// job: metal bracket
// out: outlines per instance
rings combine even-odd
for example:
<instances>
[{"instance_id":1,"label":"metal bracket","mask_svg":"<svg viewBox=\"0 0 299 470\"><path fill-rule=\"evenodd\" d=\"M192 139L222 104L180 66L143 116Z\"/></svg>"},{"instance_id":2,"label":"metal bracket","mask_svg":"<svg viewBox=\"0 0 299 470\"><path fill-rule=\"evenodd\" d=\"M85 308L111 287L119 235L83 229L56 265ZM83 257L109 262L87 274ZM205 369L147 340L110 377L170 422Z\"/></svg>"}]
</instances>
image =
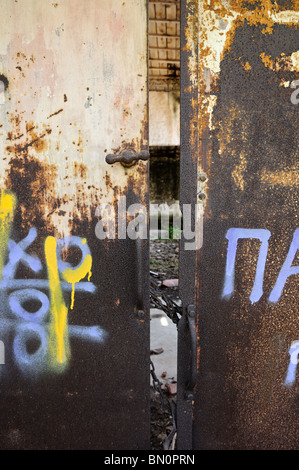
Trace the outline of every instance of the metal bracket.
<instances>
[{"instance_id":1,"label":"metal bracket","mask_svg":"<svg viewBox=\"0 0 299 470\"><path fill-rule=\"evenodd\" d=\"M143 276L144 272L143 268L142 247L142 239L139 237L137 237L136 242L136 251L137 273L137 317L140 319L144 319L144 302L143 281Z\"/></svg>"},{"instance_id":2,"label":"metal bracket","mask_svg":"<svg viewBox=\"0 0 299 470\"><path fill-rule=\"evenodd\" d=\"M191 304L187 306L187 316L190 339L191 347L190 349L191 353L190 359L189 378L187 382L186 393L185 391L185 396L187 400L192 400L194 397L194 390L196 382L197 372L197 345L196 322L196 309L194 305Z\"/></svg>"}]
</instances>

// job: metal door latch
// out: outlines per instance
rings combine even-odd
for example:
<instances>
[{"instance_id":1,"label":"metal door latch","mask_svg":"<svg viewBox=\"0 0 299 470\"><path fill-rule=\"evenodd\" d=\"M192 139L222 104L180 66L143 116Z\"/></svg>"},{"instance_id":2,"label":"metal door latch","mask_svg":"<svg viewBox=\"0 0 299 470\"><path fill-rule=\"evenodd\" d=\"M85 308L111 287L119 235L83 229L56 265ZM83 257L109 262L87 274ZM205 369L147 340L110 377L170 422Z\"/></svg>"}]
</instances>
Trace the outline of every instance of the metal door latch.
<instances>
[{"instance_id":1,"label":"metal door latch","mask_svg":"<svg viewBox=\"0 0 299 470\"><path fill-rule=\"evenodd\" d=\"M141 150L143 151L137 153L134 149L125 149L120 152L121 153L113 154L108 154L105 159L108 164L113 164L119 162L123 165L123 166L128 167L135 165L138 160L142 160L145 161L149 160L150 154L147 150Z\"/></svg>"}]
</instances>

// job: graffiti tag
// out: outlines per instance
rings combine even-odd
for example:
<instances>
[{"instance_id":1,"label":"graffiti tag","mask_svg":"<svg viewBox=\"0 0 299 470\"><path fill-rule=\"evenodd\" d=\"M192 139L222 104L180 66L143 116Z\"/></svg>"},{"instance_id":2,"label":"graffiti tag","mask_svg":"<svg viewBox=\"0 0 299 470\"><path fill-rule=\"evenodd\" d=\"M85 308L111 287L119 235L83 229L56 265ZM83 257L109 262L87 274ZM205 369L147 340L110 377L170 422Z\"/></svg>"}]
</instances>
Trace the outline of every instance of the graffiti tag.
<instances>
[{"instance_id":1,"label":"graffiti tag","mask_svg":"<svg viewBox=\"0 0 299 470\"><path fill-rule=\"evenodd\" d=\"M258 239L261 243L256 268L255 278L251 293L249 298L252 304L260 300L263 294L263 287L264 275L268 251L268 242L271 235L270 230L258 229L230 228L225 235L228 242L224 284L222 294L222 299L229 300L233 294L235 289L235 269L238 241L241 239ZM283 263L273 288L269 296L268 301L275 304L279 301L288 278L293 275L299 274L299 266L293 265L297 251L299 248L299 229L296 229L286 257ZM299 341L294 341L289 349L290 359L284 386L291 386L295 383L299 352Z\"/></svg>"},{"instance_id":2,"label":"graffiti tag","mask_svg":"<svg viewBox=\"0 0 299 470\"><path fill-rule=\"evenodd\" d=\"M16 204L16 199L14 195L2 190L0 201L0 300L1 304L0 323L0 334L5 338L8 333L13 332L12 356L17 367L24 373L30 375L37 375L44 371L63 371L68 364L71 356L70 345L70 337L78 337L84 340L102 344L105 340L106 332L99 326L83 326L69 325L68 320L69 310L73 310L75 298L75 292L86 292L92 294L96 292L96 286L90 281L92 264L92 257L86 238L72 236L57 240L52 236L46 237L44 244L44 252L48 277L45 279L33 277L32 279L16 279L17 271L20 265L26 266L35 276L41 274L43 267L41 262L36 254L29 253L28 250L37 237L38 233L35 227L31 227L26 237L18 243L10 238ZM63 251L69 247L75 247L81 251L81 260L78 265L74 266L63 260ZM34 301L39 307L33 312L27 309L27 303ZM28 344L34 340L38 342L38 347L33 351L28 351ZM70 293L70 307L65 303L65 293ZM5 364L1 360L1 346L0 349L0 364Z\"/></svg>"}]
</instances>

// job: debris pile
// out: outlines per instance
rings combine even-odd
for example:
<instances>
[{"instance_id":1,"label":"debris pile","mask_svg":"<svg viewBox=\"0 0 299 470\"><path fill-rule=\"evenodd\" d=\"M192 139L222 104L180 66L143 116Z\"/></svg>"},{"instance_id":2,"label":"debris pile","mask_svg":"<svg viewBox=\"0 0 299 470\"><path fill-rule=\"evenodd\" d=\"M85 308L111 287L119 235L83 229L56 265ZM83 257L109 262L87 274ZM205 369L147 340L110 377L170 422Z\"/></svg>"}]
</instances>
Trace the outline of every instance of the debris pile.
<instances>
[{"instance_id":1,"label":"debris pile","mask_svg":"<svg viewBox=\"0 0 299 470\"><path fill-rule=\"evenodd\" d=\"M177 241L163 241L157 240L151 242L150 251L150 297L151 307L157 308L163 310L170 319L177 325L181 315L182 314L178 288L179 284L178 277L179 255L179 245Z\"/></svg>"},{"instance_id":2,"label":"debris pile","mask_svg":"<svg viewBox=\"0 0 299 470\"><path fill-rule=\"evenodd\" d=\"M153 240L150 245L150 302L151 308L155 308L163 311L171 320L177 326L182 313L181 304L179 297L178 285L179 249L179 242L174 240ZM161 377L157 377L153 362L151 360L151 373L153 385L151 391L151 448L154 450L171 450L175 449L176 441L176 399L177 385L175 381L170 383L165 383L163 379L163 372ZM152 355L156 355L163 354L164 350L163 345L150 351Z\"/></svg>"}]
</instances>

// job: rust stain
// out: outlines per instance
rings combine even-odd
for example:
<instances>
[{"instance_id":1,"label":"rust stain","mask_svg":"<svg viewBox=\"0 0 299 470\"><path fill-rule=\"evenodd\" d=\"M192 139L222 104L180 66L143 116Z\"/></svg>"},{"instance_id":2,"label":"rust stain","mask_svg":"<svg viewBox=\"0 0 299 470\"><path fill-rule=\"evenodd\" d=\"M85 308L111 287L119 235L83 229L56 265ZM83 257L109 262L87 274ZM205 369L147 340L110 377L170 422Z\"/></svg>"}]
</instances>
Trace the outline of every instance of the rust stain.
<instances>
[{"instance_id":1,"label":"rust stain","mask_svg":"<svg viewBox=\"0 0 299 470\"><path fill-rule=\"evenodd\" d=\"M287 26L294 26L299 20L299 15L294 20L294 13L299 11L299 3L295 1L292 11L269 0L261 2L254 0L243 2L232 0L227 2L219 0L194 2L190 0L186 3L191 6L187 18L185 31L186 43L184 49L190 52L189 56L188 67L191 84L186 92L191 93L198 87L198 100L192 100L192 105L194 109L194 115L190 119L190 142L196 150L196 139L201 146L202 139L196 136L203 136L207 129L213 131L213 111L217 103L216 97L222 61L225 55L229 53L238 29L242 29L245 24L258 28L261 33L266 36L272 35L274 26L282 23ZM299 71L299 52L294 52L290 55L282 53L279 57L273 57L264 51L260 55L260 59L267 68L276 71ZM199 171L209 171L211 155L205 151L206 157L205 161L199 162ZM240 57L240 66L247 72L253 69L249 60ZM200 147L198 152L203 155ZM195 52L198 44L198 54Z\"/></svg>"},{"instance_id":2,"label":"rust stain","mask_svg":"<svg viewBox=\"0 0 299 470\"><path fill-rule=\"evenodd\" d=\"M263 51L260 55L262 61L265 66L271 69L273 69L273 65L274 63L270 55L266 55Z\"/></svg>"},{"instance_id":3,"label":"rust stain","mask_svg":"<svg viewBox=\"0 0 299 470\"><path fill-rule=\"evenodd\" d=\"M252 68L248 61L244 64L242 62L242 68L243 66L244 70L248 71L252 69Z\"/></svg>"},{"instance_id":4,"label":"rust stain","mask_svg":"<svg viewBox=\"0 0 299 470\"><path fill-rule=\"evenodd\" d=\"M61 113L62 111L63 113L63 109L62 108L57 111L48 116L47 119L48 119Z\"/></svg>"},{"instance_id":5,"label":"rust stain","mask_svg":"<svg viewBox=\"0 0 299 470\"><path fill-rule=\"evenodd\" d=\"M296 162L295 109L290 108L288 90L279 90L279 83L282 79L290 83L299 69L299 55L297 38L299 15L299 2L245 1L226 0L186 1L190 8L185 31L187 43L184 49L190 52L188 67L190 86L185 91L190 97L193 110L188 117L190 124L188 135L198 171L208 174L209 180L206 189L209 204L205 210L205 216L207 231L213 224L210 218L217 217L216 228L220 219L236 222L254 223L269 227L275 218L279 218L284 207L287 217L279 229L283 232L276 248L271 247L268 263L269 278L275 277L275 263L284 259L279 250L287 250L286 236L291 226L296 224L296 209L298 202L297 192L288 190L299 185L299 171ZM240 323L246 334L246 341L241 337L242 332L237 331L225 351L230 357L229 363L232 369L226 377L225 385L239 391L240 399L235 409L237 429L241 428L245 422L249 423L248 435L254 443L258 433L265 433L264 442L268 441L265 421L269 424L278 418L277 406L281 406L281 413L287 416L290 403L290 395L284 397L277 383L281 380L282 360L279 347L287 351L288 336L294 335L298 329L298 310L295 286L287 292L287 306L281 305L280 311L273 313L270 306L266 313L259 310L259 318L253 318L251 306L239 297L228 308L229 317ZM253 284L258 246L254 245L255 257L252 256L253 244L240 248L242 272L238 281L241 289L249 291L248 282ZM200 278L206 268L206 264L202 272L195 277L197 301L206 306L205 296L211 295L204 286L206 281ZM245 343L250 347L250 355L243 361L244 351L241 346ZM204 267L201 261L206 255L205 250L197 256L197 267ZM278 345L278 336L285 327L284 346ZM251 377L250 389L245 390L245 377ZM294 40L287 44L283 41L289 33ZM273 85L273 89L262 96L264 89ZM210 251L205 260L215 259ZM214 234L206 232L206 239L213 238ZM286 114L280 119L281 108ZM202 353L198 350L198 364Z\"/></svg>"},{"instance_id":6,"label":"rust stain","mask_svg":"<svg viewBox=\"0 0 299 470\"><path fill-rule=\"evenodd\" d=\"M291 61L291 70L294 71L299 72L299 51L292 53L290 57Z\"/></svg>"},{"instance_id":7,"label":"rust stain","mask_svg":"<svg viewBox=\"0 0 299 470\"><path fill-rule=\"evenodd\" d=\"M12 157L10 161L10 168L7 174L5 185L17 196L18 202L15 219L18 228L26 232L31 225L35 226L47 231L51 230L47 216L51 209L48 207L49 193L55 194L55 182L57 175L55 165L43 164L36 158L24 154Z\"/></svg>"},{"instance_id":8,"label":"rust stain","mask_svg":"<svg viewBox=\"0 0 299 470\"><path fill-rule=\"evenodd\" d=\"M112 96L104 102L115 103L119 108L114 115L109 116L110 123L103 126L107 128L112 127L115 121L121 125L106 135L102 129L97 132L94 128L94 123L98 116L98 110L92 109L86 119L82 112L78 117L76 130L72 109L78 105L73 100L70 107L65 105L71 98L73 89L63 77L67 66L63 60L63 55L55 49L56 45L50 39L54 30L51 25L55 14L48 23L35 24L31 27L26 23L9 37L8 52L4 70L10 70L9 94L12 98L13 105L5 109L9 123L8 134L4 135L6 150L4 169L9 164L16 166L11 175L16 182L17 174L27 179L27 168L30 162L39 159L46 175L49 165L49 187L45 209L48 218L59 225L57 231L68 233L68 223L73 231L72 222L75 218L92 220L94 207L104 195L101 188L102 178L105 171L101 163L104 156L101 152L102 136L106 147L109 141L115 147L123 148L132 137L131 128L140 128L140 134L128 144L137 151L146 148L148 141L147 119L145 102L146 98L146 90L141 93L131 86L130 79L118 82L114 92L116 97ZM106 199L111 200L114 192L121 191L123 186L127 188L128 179L145 198L147 182L146 172L147 166L143 161L127 174L123 168L116 168L111 177L114 189L110 189ZM118 13L112 17L108 16L110 23L106 22L109 38L116 34L119 41L122 25L131 20ZM97 67L84 50L79 60L93 71ZM140 77L144 76L146 65L143 56L137 68ZM78 50L76 41L71 43L70 52L76 57ZM136 103L138 119L132 112L132 102ZM93 171L93 165L97 165L97 145L100 149L97 169ZM72 128L70 134L62 131L69 124ZM66 214L65 220L58 220L57 215ZM89 89L89 78L83 88ZM42 8L40 20L45 13ZM52 176L56 181L55 185L51 180ZM75 84L79 90L79 80ZM120 69L118 62L115 69ZM51 4L57 8L58 3ZM27 166L23 171L22 164ZM42 178L40 170L38 178ZM97 22L96 30L100 29ZM50 166L54 161L56 166ZM71 34L67 39L71 41ZM55 42L59 38L54 36ZM91 57L98 57L98 53Z\"/></svg>"},{"instance_id":9,"label":"rust stain","mask_svg":"<svg viewBox=\"0 0 299 470\"><path fill-rule=\"evenodd\" d=\"M293 188L299 185L299 168L296 166L291 168L279 171L271 172L263 170L261 176L261 182L273 186L291 187Z\"/></svg>"},{"instance_id":10,"label":"rust stain","mask_svg":"<svg viewBox=\"0 0 299 470\"><path fill-rule=\"evenodd\" d=\"M235 166L235 168L232 173L232 177L237 187L242 191L244 190L245 184L244 173L246 169L247 165L247 162L245 157L243 153L240 156L240 162L239 164Z\"/></svg>"},{"instance_id":11,"label":"rust stain","mask_svg":"<svg viewBox=\"0 0 299 470\"><path fill-rule=\"evenodd\" d=\"M73 174L75 178L81 178L82 180L86 180L87 171L87 167L83 163L73 162Z\"/></svg>"},{"instance_id":12,"label":"rust stain","mask_svg":"<svg viewBox=\"0 0 299 470\"><path fill-rule=\"evenodd\" d=\"M188 61L187 65L189 72L189 77L190 81L189 90L191 97L191 104L193 111L193 115L189 116L190 138L190 143L193 149L197 149L198 139L198 107L202 103L198 103L196 98L195 100L192 95L197 92L198 82L198 57L197 53L198 39L198 3L193 3L189 1L187 2L188 8L188 14L186 23L187 25L184 32L185 34L185 43L183 47L183 51L188 51ZM196 159L196 152L193 153Z\"/></svg>"},{"instance_id":13,"label":"rust stain","mask_svg":"<svg viewBox=\"0 0 299 470\"><path fill-rule=\"evenodd\" d=\"M27 122L26 125L26 137L25 142L17 143L12 146L7 146L6 151L10 154L21 154L27 151L28 148L31 147L38 153L44 152L47 148L48 144L45 138L53 132L50 128L46 128L43 132L38 134L36 130L39 126L35 126L33 122ZM25 134L19 134L15 135L11 132L8 132L7 140L13 141L20 140ZM15 121L18 126L20 123L18 117Z\"/></svg>"},{"instance_id":14,"label":"rust stain","mask_svg":"<svg viewBox=\"0 0 299 470\"><path fill-rule=\"evenodd\" d=\"M84 152L84 148L83 141L82 133L79 129L78 134L77 150L82 156ZM85 176L86 178L86 174L85 172Z\"/></svg>"}]
</instances>

